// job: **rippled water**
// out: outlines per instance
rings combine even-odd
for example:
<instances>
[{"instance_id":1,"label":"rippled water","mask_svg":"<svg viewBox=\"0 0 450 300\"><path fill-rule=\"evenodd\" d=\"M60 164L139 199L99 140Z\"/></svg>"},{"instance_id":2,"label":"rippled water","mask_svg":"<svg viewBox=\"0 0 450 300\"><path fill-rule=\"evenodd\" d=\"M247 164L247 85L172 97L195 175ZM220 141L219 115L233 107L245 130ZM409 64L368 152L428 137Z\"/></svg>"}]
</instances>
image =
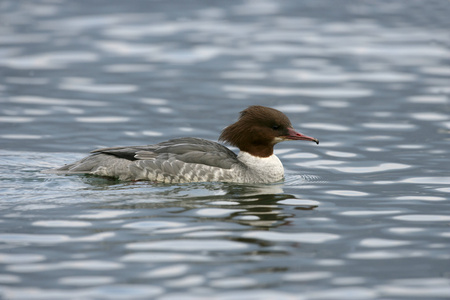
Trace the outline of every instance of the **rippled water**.
<instances>
[{"instance_id":1,"label":"rippled water","mask_svg":"<svg viewBox=\"0 0 450 300\"><path fill-rule=\"evenodd\" d=\"M5 1L0 4L0 299L448 299L450 293L450 98L450 4L445 0L421 1L220 1L96 1ZM237 112L252 104L271 106L286 112L297 130L320 139L321 145L289 142L277 146L277 153L286 168L286 182L272 185L235 185L219 183L168 185L140 182L120 182L93 177L47 175L39 171L79 159L89 151L102 146L151 144L175 137L194 136L216 140L221 129L237 118Z\"/></svg>"}]
</instances>

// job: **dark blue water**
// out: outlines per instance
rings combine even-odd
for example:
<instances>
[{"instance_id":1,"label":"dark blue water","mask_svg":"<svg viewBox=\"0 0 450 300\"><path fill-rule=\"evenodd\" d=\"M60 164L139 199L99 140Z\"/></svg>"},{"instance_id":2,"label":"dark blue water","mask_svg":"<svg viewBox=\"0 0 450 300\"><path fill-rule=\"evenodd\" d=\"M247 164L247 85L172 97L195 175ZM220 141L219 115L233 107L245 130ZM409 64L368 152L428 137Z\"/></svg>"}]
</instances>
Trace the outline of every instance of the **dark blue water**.
<instances>
[{"instance_id":1,"label":"dark blue water","mask_svg":"<svg viewBox=\"0 0 450 300\"><path fill-rule=\"evenodd\" d=\"M448 299L450 294L450 9L449 1L223 1L1 1L0 7L0 299L396 299ZM277 153L286 168L286 182L272 185L238 185L218 183L167 185L144 182L121 182L94 177L47 175L39 172L77 160L98 147L149 144L176 137L193 136L216 140L222 128L235 121L239 111L252 104L271 106L286 113L297 130L321 140L320 144L293 142L277 145Z\"/></svg>"}]
</instances>

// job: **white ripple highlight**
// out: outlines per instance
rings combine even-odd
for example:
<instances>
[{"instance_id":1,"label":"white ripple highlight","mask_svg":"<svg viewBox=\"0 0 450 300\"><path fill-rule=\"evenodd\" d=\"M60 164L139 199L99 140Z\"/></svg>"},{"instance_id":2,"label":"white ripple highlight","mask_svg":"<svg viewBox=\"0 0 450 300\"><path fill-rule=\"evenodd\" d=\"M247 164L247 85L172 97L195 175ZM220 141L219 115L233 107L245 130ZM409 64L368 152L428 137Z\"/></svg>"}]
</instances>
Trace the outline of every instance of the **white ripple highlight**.
<instances>
[{"instance_id":1,"label":"white ripple highlight","mask_svg":"<svg viewBox=\"0 0 450 300\"><path fill-rule=\"evenodd\" d=\"M127 262L138 262L155 263L170 262L168 263L179 262L204 262L211 261L212 257L207 256L203 255L199 255L179 253L157 252L153 252L149 253L134 253L123 256L120 260Z\"/></svg>"},{"instance_id":2,"label":"white ripple highlight","mask_svg":"<svg viewBox=\"0 0 450 300\"><path fill-rule=\"evenodd\" d=\"M37 221L32 223L33 226L48 227L59 227L57 228L64 227L87 227L92 226L92 223L88 222L81 221L77 221L57 220L47 220L45 221Z\"/></svg>"},{"instance_id":3,"label":"white ripple highlight","mask_svg":"<svg viewBox=\"0 0 450 300\"><path fill-rule=\"evenodd\" d=\"M392 218L394 219L403 221L418 222L446 222L450 221L450 216L446 215L437 215L417 214L412 214L410 215L406 215L396 216Z\"/></svg>"},{"instance_id":4,"label":"white ripple highlight","mask_svg":"<svg viewBox=\"0 0 450 300\"><path fill-rule=\"evenodd\" d=\"M360 241L359 245L364 247L371 248L376 248L395 247L402 246L411 244L411 242L407 241L391 240L387 239L375 238L368 238Z\"/></svg>"},{"instance_id":5,"label":"white ripple highlight","mask_svg":"<svg viewBox=\"0 0 450 300\"><path fill-rule=\"evenodd\" d=\"M243 243L239 242L224 240L214 240L191 239L187 240L172 240L149 242L138 243L134 243L127 245L127 249L140 250L156 250L179 251L222 251L241 250L249 248L249 246Z\"/></svg>"},{"instance_id":6,"label":"white ripple highlight","mask_svg":"<svg viewBox=\"0 0 450 300\"><path fill-rule=\"evenodd\" d=\"M346 126L341 125L337 124L327 123L304 123L300 125L303 128L315 129L319 129L329 131L338 131L345 132L352 131L352 129Z\"/></svg>"},{"instance_id":7,"label":"white ripple highlight","mask_svg":"<svg viewBox=\"0 0 450 300\"><path fill-rule=\"evenodd\" d=\"M163 221L159 221L155 220L156 221L143 221L131 223L127 224L122 227L126 228L130 228L144 230L151 230L167 228L174 228L183 227L186 225L185 224L178 222Z\"/></svg>"},{"instance_id":8,"label":"white ripple highlight","mask_svg":"<svg viewBox=\"0 0 450 300\"><path fill-rule=\"evenodd\" d=\"M69 64L76 63L86 63L98 60L98 55L94 53L88 52L78 51L62 51L60 52L52 52L40 54L25 56L9 57L4 59L0 59L0 65L6 66L10 68L17 69L38 70L57 69L61 69L65 67Z\"/></svg>"},{"instance_id":9,"label":"white ripple highlight","mask_svg":"<svg viewBox=\"0 0 450 300\"><path fill-rule=\"evenodd\" d=\"M342 196L346 196L355 197L366 196L370 194L364 192L351 190L330 190L326 192L328 194Z\"/></svg>"},{"instance_id":10,"label":"white ripple highlight","mask_svg":"<svg viewBox=\"0 0 450 300\"><path fill-rule=\"evenodd\" d=\"M128 211L108 210L91 210L93 211L88 211L88 214L84 214L75 216L76 218L89 219L111 219L115 218L132 213L132 211Z\"/></svg>"},{"instance_id":11,"label":"white ripple highlight","mask_svg":"<svg viewBox=\"0 0 450 300\"><path fill-rule=\"evenodd\" d=\"M76 121L82 123L120 123L129 121L129 118L127 117L113 116L105 116L99 117L79 117L75 118Z\"/></svg>"},{"instance_id":12,"label":"white ripple highlight","mask_svg":"<svg viewBox=\"0 0 450 300\"><path fill-rule=\"evenodd\" d=\"M254 231L245 233L241 236L245 238L250 238L264 240L272 242L296 242L316 244L324 243L326 242L335 240L340 238L340 236L335 234L327 233L317 233L313 232L297 233L285 233L281 232L261 231Z\"/></svg>"},{"instance_id":13,"label":"white ripple highlight","mask_svg":"<svg viewBox=\"0 0 450 300\"><path fill-rule=\"evenodd\" d=\"M320 204L320 202L319 201L303 199L285 199L287 200L283 200L276 202L279 204L287 205L300 206L319 206Z\"/></svg>"},{"instance_id":14,"label":"white ripple highlight","mask_svg":"<svg viewBox=\"0 0 450 300\"><path fill-rule=\"evenodd\" d=\"M223 217L231 215L231 214L236 212L245 211L242 209L234 209L214 208L202 208L204 209L200 209L195 212L196 215L208 217Z\"/></svg>"},{"instance_id":15,"label":"white ripple highlight","mask_svg":"<svg viewBox=\"0 0 450 300\"><path fill-rule=\"evenodd\" d=\"M450 183L450 177L411 177L413 178L408 178L401 181L399 181L403 183L422 184L434 184L438 185L442 184L446 185Z\"/></svg>"},{"instance_id":16,"label":"white ripple highlight","mask_svg":"<svg viewBox=\"0 0 450 300\"><path fill-rule=\"evenodd\" d=\"M68 99L52 98L36 96L26 95L24 96L14 96L8 98L8 102L15 103L25 104L44 105L62 105L81 106L96 107L105 106L108 104L105 102L93 100Z\"/></svg>"},{"instance_id":17,"label":"white ripple highlight","mask_svg":"<svg viewBox=\"0 0 450 300\"><path fill-rule=\"evenodd\" d=\"M445 114L438 113L432 112L422 112L420 113L415 113L411 114L411 117L418 120L427 121L441 121L448 120L449 118L449 116Z\"/></svg>"},{"instance_id":18,"label":"white ripple highlight","mask_svg":"<svg viewBox=\"0 0 450 300\"><path fill-rule=\"evenodd\" d=\"M115 281L113 277L103 276L73 276L69 277L63 277L59 279L58 278L58 283L65 285L78 286L84 286L101 285L105 284L112 283Z\"/></svg>"},{"instance_id":19,"label":"white ripple highlight","mask_svg":"<svg viewBox=\"0 0 450 300\"><path fill-rule=\"evenodd\" d=\"M7 123L28 123L34 121L34 118L28 117L9 116L0 116L0 122Z\"/></svg>"},{"instance_id":20,"label":"white ripple highlight","mask_svg":"<svg viewBox=\"0 0 450 300\"><path fill-rule=\"evenodd\" d=\"M138 90L138 87L134 85L124 84L104 84L82 83L67 82L59 85L59 89L65 90L85 92L92 93L112 94L116 94L129 93L134 92Z\"/></svg>"},{"instance_id":21,"label":"white ripple highlight","mask_svg":"<svg viewBox=\"0 0 450 300\"><path fill-rule=\"evenodd\" d=\"M0 135L1 138L8 139L41 139L45 137L50 137L47 135L39 135L21 134L3 134L5 135Z\"/></svg>"},{"instance_id":22,"label":"white ripple highlight","mask_svg":"<svg viewBox=\"0 0 450 300\"><path fill-rule=\"evenodd\" d=\"M308 112L310 109L310 107L305 105L297 104L288 104L284 105L280 105L273 107L281 111L285 111L291 113L299 113Z\"/></svg>"},{"instance_id":23,"label":"white ripple highlight","mask_svg":"<svg viewBox=\"0 0 450 300\"><path fill-rule=\"evenodd\" d=\"M188 272L189 270L189 266L185 264L176 264L174 265L166 266L158 268L152 269L151 271L145 272L142 276L142 277L147 278L166 278L171 277L180 276Z\"/></svg>"},{"instance_id":24,"label":"white ripple highlight","mask_svg":"<svg viewBox=\"0 0 450 300\"><path fill-rule=\"evenodd\" d=\"M326 154L333 157L343 157L341 158L350 157L354 157L358 155L355 153L348 152L332 151L326 151L325 154Z\"/></svg>"}]
</instances>

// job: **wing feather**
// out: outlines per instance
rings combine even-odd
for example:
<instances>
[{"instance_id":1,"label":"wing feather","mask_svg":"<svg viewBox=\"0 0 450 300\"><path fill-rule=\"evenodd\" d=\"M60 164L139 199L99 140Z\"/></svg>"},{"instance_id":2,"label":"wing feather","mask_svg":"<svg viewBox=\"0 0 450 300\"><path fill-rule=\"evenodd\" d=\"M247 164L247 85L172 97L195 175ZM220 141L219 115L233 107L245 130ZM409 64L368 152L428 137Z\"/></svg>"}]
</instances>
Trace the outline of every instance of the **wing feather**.
<instances>
[{"instance_id":1,"label":"wing feather","mask_svg":"<svg viewBox=\"0 0 450 300\"><path fill-rule=\"evenodd\" d=\"M193 163L227 169L231 168L233 164L238 162L235 153L222 145L215 142L197 138L181 138L174 139L154 145L142 146L116 147L99 149L92 151L92 153L99 153L108 154L133 161L136 160L147 160L164 161L169 160L169 157L173 157L177 160L187 163Z\"/></svg>"},{"instance_id":2,"label":"wing feather","mask_svg":"<svg viewBox=\"0 0 450 300\"><path fill-rule=\"evenodd\" d=\"M92 151L91 155L71 164L52 171L56 173L87 173L105 176L117 177L123 180L132 180L147 179L165 182L180 182L195 181L200 178L205 181L212 180L219 174L225 170L230 169L237 164L241 164L235 153L218 143L198 138L179 138L153 145L103 148Z\"/></svg>"}]
</instances>

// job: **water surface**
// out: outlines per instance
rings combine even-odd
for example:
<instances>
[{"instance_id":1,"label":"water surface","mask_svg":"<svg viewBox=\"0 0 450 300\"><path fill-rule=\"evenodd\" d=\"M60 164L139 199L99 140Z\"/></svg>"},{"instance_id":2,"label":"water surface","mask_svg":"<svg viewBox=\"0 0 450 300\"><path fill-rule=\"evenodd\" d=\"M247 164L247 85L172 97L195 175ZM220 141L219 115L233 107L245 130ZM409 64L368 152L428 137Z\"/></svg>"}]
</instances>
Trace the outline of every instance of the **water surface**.
<instances>
[{"instance_id":1,"label":"water surface","mask_svg":"<svg viewBox=\"0 0 450 300\"><path fill-rule=\"evenodd\" d=\"M450 294L450 156L450 70L449 3L443 0L395 2L313 1L184 1L179 3L139 1L49 1L3 1L0 5L0 298L16 299L447 299ZM277 145L277 153L287 170L284 183L268 185L243 185L216 183L168 185L145 182L122 182L87 176L55 176L39 172L71 162L98 147L149 144L176 137L193 136L216 140L221 130L236 119L239 111L252 104L271 106L287 113L296 129L319 139L322 143L291 142Z\"/></svg>"}]
</instances>

